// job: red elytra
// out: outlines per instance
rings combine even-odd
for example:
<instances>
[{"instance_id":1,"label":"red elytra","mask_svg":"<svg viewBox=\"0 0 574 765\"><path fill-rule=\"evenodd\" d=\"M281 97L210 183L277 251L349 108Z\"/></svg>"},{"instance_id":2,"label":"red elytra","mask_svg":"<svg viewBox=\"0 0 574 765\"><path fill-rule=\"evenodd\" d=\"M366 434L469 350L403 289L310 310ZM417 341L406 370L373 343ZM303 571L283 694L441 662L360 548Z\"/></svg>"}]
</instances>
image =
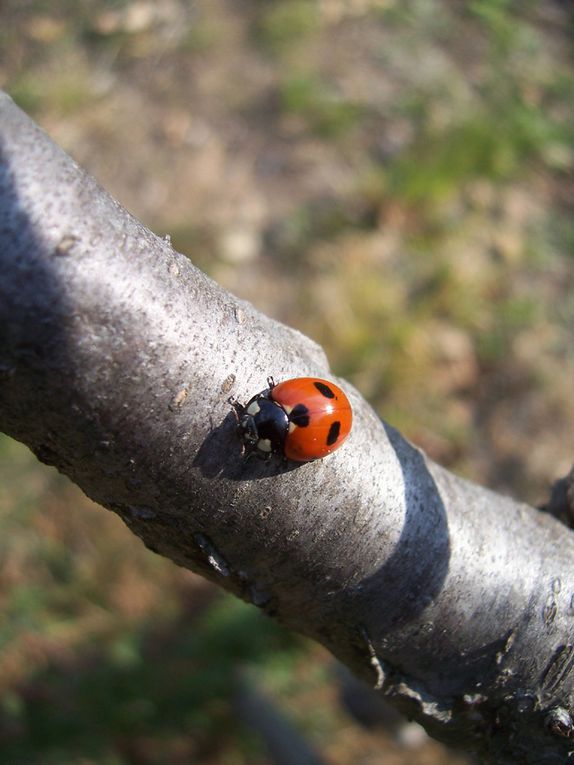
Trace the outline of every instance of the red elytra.
<instances>
[{"instance_id":1,"label":"red elytra","mask_svg":"<svg viewBox=\"0 0 574 765\"><path fill-rule=\"evenodd\" d=\"M281 406L286 413L289 420L289 427L283 446L283 454L289 459L302 462L322 458L339 448L349 435L352 425L352 409L347 397L343 391L333 383L319 378L309 378L305 377L286 380L270 388L269 397Z\"/></svg>"}]
</instances>

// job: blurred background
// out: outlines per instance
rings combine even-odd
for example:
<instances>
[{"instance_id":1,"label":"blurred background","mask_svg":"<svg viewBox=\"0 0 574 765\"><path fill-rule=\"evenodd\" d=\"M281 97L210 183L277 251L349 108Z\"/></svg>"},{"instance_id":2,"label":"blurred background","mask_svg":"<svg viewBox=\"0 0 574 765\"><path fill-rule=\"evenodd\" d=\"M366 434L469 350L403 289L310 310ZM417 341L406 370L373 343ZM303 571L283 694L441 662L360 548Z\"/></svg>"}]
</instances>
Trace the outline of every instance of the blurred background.
<instances>
[{"instance_id":1,"label":"blurred background","mask_svg":"<svg viewBox=\"0 0 574 765\"><path fill-rule=\"evenodd\" d=\"M574 44L572 7L567 1L491 0L1 0L0 5L0 86L131 212L225 287L324 345L335 372L348 378L389 422L452 471L535 504L545 501L551 482L568 471L574 451L573 350L574 290ZM3 764L80 765L272 765L261 722L267 709L294 746L299 735L327 765L393 765L467 762L411 730L361 726L356 703L341 703L341 673L322 649L286 632L255 611L145 549L114 515L95 506L64 478L41 464L21 445L0 435L0 760Z\"/></svg>"}]
</instances>

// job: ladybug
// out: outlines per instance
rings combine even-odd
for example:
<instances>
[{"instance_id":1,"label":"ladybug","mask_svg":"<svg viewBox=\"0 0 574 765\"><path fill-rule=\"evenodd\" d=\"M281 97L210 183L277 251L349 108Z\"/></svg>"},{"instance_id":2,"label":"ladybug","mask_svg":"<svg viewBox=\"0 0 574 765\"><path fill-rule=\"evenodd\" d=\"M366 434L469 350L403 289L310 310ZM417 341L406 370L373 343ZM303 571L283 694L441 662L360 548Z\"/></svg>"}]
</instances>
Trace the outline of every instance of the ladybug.
<instances>
[{"instance_id":1,"label":"ladybug","mask_svg":"<svg viewBox=\"0 0 574 765\"><path fill-rule=\"evenodd\" d=\"M324 457L340 447L348 436L352 425L352 410L345 393L333 383L322 379L305 377L290 379L276 384L271 376L267 381L269 387L251 398L245 406L229 399L237 418L238 430L249 456L254 453L266 460L274 453L296 462L306 462Z\"/></svg>"}]
</instances>

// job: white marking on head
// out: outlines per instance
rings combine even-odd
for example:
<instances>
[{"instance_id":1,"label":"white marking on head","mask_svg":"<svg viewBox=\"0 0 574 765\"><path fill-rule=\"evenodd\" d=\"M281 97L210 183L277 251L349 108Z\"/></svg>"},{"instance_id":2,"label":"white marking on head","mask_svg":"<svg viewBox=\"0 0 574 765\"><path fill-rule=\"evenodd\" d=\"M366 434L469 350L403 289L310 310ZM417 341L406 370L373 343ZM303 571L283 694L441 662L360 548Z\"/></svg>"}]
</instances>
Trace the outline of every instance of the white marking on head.
<instances>
[{"instance_id":1,"label":"white marking on head","mask_svg":"<svg viewBox=\"0 0 574 765\"><path fill-rule=\"evenodd\" d=\"M260 411L260 407L257 401L253 401L246 410L249 415L254 416Z\"/></svg>"},{"instance_id":2,"label":"white marking on head","mask_svg":"<svg viewBox=\"0 0 574 765\"><path fill-rule=\"evenodd\" d=\"M257 448L262 451L265 452L270 452L272 451L270 439L260 439L257 443Z\"/></svg>"}]
</instances>

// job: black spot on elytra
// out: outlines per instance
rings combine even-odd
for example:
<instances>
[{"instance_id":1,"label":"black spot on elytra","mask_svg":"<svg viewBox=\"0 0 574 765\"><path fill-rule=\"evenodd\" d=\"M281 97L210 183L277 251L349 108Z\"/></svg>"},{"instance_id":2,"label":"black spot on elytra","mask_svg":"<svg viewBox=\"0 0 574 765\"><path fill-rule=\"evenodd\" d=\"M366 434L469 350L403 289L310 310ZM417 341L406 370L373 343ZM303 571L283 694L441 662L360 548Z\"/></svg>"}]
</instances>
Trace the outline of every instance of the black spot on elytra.
<instances>
[{"instance_id":1,"label":"black spot on elytra","mask_svg":"<svg viewBox=\"0 0 574 765\"><path fill-rule=\"evenodd\" d=\"M308 408L302 404L297 404L291 412L289 416L289 420L299 427L307 427L310 421L309 412Z\"/></svg>"},{"instance_id":2,"label":"black spot on elytra","mask_svg":"<svg viewBox=\"0 0 574 765\"><path fill-rule=\"evenodd\" d=\"M329 446L334 444L338 440L340 432L341 426L341 421L335 421L330 426L326 442Z\"/></svg>"},{"instance_id":3,"label":"black spot on elytra","mask_svg":"<svg viewBox=\"0 0 574 765\"><path fill-rule=\"evenodd\" d=\"M322 382L316 382L312 383L322 395L329 399L335 398L335 394L333 390L326 384Z\"/></svg>"}]
</instances>

